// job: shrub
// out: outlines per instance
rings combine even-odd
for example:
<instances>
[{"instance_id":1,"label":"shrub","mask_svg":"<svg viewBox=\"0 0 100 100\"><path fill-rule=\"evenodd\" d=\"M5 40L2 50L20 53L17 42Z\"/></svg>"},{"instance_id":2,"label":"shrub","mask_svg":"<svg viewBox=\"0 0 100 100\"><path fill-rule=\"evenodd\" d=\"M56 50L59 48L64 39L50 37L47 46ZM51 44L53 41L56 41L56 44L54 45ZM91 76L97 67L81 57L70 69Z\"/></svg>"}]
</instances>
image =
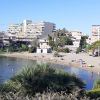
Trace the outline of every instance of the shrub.
<instances>
[{"instance_id":1,"label":"shrub","mask_svg":"<svg viewBox=\"0 0 100 100\"><path fill-rule=\"evenodd\" d=\"M98 89L94 89L87 92L87 97L88 95L91 99L95 99L96 100L99 96L100 97L100 92L100 88L96 88ZM99 98L98 100L100 99L100 98Z\"/></svg>"},{"instance_id":2,"label":"shrub","mask_svg":"<svg viewBox=\"0 0 100 100\"><path fill-rule=\"evenodd\" d=\"M14 52L14 48L12 46L8 46L10 47L6 48L6 51L9 52Z\"/></svg>"},{"instance_id":3,"label":"shrub","mask_svg":"<svg viewBox=\"0 0 100 100\"><path fill-rule=\"evenodd\" d=\"M59 56L58 52L54 52L54 57L58 57Z\"/></svg>"},{"instance_id":4,"label":"shrub","mask_svg":"<svg viewBox=\"0 0 100 100\"><path fill-rule=\"evenodd\" d=\"M0 100L91 100L89 98L85 96L81 96L79 95L81 91L79 90L73 93L74 94L71 93L67 94L64 92L58 93L60 92L46 92L45 94L45 92L41 94L39 93L38 93L34 96L30 96L28 95L24 96L18 93L15 93L15 94L11 92L12 93L8 93L1 95L0 96Z\"/></svg>"},{"instance_id":5,"label":"shrub","mask_svg":"<svg viewBox=\"0 0 100 100\"><path fill-rule=\"evenodd\" d=\"M57 48L57 52L61 52L68 53L70 52L69 48Z\"/></svg>"},{"instance_id":6,"label":"shrub","mask_svg":"<svg viewBox=\"0 0 100 100\"><path fill-rule=\"evenodd\" d=\"M99 79L95 81L94 85L94 89L99 88L100 88L100 79Z\"/></svg>"},{"instance_id":7,"label":"shrub","mask_svg":"<svg viewBox=\"0 0 100 100\"><path fill-rule=\"evenodd\" d=\"M82 50L81 47L78 47L76 51L76 53L82 52L80 51Z\"/></svg>"},{"instance_id":8,"label":"shrub","mask_svg":"<svg viewBox=\"0 0 100 100\"><path fill-rule=\"evenodd\" d=\"M69 48L65 48L63 49L65 53L69 53L70 52Z\"/></svg>"},{"instance_id":9,"label":"shrub","mask_svg":"<svg viewBox=\"0 0 100 100\"><path fill-rule=\"evenodd\" d=\"M20 73L11 78L12 79L0 87L1 93L5 92L7 93L9 92L20 93L24 95L34 95L36 93L41 93L46 92L50 90L50 91L59 92L64 91L68 93L72 92L76 87L80 88L84 88L85 84L78 78L74 75L70 75L67 73L63 71L54 69L55 68L51 68L49 65L45 64L41 64L43 65L36 65L29 67L29 66L24 68ZM7 87L8 85L9 87L9 88Z\"/></svg>"},{"instance_id":10,"label":"shrub","mask_svg":"<svg viewBox=\"0 0 100 100\"><path fill-rule=\"evenodd\" d=\"M21 44L21 47L22 51L27 51L28 50L28 46L24 44Z\"/></svg>"},{"instance_id":11,"label":"shrub","mask_svg":"<svg viewBox=\"0 0 100 100\"><path fill-rule=\"evenodd\" d=\"M32 53L36 52L36 47L30 47L28 51L30 52L28 53Z\"/></svg>"}]
</instances>

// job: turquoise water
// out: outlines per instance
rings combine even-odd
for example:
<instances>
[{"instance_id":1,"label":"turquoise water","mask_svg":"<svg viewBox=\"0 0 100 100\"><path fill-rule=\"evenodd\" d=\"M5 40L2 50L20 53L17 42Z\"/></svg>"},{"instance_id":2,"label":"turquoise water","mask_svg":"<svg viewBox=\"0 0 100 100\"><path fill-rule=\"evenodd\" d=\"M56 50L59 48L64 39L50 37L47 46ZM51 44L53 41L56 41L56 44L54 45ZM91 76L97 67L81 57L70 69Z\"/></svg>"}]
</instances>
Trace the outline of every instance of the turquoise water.
<instances>
[{"instance_id":1,"label":"turquoise water","mask_svg":"<svg viewBox=\"0 0 100 100\"><path fill-rule=\"evenodd\" d=\"M27 60L20 59L14 58L0 57L0 83L2 83L6 81L7 80L8 80L20 70L23 68L21 67L24 67L28 65L28 66L33 64L36 63L40 63L42 63L38 61L38 62L37 61ZM70 73L74 74L80 78L87 84L86 87L87 90L92 89L94 81L99 77L97 74L86 71L78 68L70 67L62 65L55 64L51 64L51 66L52 66L63 69L64 70L69 73Z\"/></svg>"}]
</instances>

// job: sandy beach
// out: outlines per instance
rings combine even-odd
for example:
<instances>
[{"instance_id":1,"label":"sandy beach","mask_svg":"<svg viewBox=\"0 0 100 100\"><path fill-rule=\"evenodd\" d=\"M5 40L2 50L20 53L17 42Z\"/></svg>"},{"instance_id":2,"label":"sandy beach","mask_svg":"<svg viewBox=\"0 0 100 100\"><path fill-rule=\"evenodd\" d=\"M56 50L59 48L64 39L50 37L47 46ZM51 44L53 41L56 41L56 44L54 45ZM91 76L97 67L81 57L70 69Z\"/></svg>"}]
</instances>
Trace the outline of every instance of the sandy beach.
<instances>
[{"instance_id":1,"label":"sandy beach","mask_svg":"<svg viewBox=\"0 0 100 100\"><path fill-rule=\"evenodd\" d=\"M61 57L55 57L54 58L53 53L44 54L42 53L38 54L40 53L32 53L24 52L18 53L19 52L15 53L8 53L0 54L1 56L12 57L20 58L25 59L38 60L40 61L53 63L58 64L64 65L72 67L82 68L82 69L97 73L98 74L100 74L100 57L94 57L90 56L86 53L74 54L76 53L61 53L59 54L63 56ZM89 65L93 65L95 67L89 67ZM83 61L83 63L80 62Z\"/></svg>"}]
</instances>

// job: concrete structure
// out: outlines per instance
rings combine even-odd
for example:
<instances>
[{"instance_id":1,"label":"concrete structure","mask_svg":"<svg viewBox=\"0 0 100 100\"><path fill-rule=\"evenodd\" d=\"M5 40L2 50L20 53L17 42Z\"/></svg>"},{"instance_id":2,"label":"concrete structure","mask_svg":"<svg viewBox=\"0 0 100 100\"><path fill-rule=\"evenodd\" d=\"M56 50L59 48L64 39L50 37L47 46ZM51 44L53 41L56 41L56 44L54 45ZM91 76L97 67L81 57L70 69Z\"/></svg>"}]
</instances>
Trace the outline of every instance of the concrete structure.
<instances>
[{"instance_id":1,"label":"concrete structure","mask_svg":"<svg viewBox=\"0 0 100 100\"><path fill-rule=\"evenodd\" d=\"M50 34L55 31L55 24L53 23L41 21L41 22L34 23L33 24L31 20L24 20L23 23L19 24L14 24L10 25L8 29L8 33L10 37L13 36L11 37L24 38L43 38L48 36L48 34Z\"/></svg>"},{"instance_id":2,"label":"concrete structure","mask_svg":"<svg viewBox=\"0 0 100 100\"><path fill-rule=\"evenodd\" d=\"M48 44L48 40L44 39L40 39L39 42L39 48L37 48L37 53L50 53L51 52L51 48Z\"/></svg>"},{"instance_id":3,"label":"concrete structure","mask_svg":"<svg viewBox=\"0 0 100 100\"><path fill-rule=\"evenodd\" d=\"M34 23L29 25L28 27L30 28L30 31L27 32L31 33L32 31L32 33L40 38L44 38L48 36L48 34L50 34L55 31L55 24L53 23L41 21L41 22Z\"/></svg>"},{"instance_id":4,"label":"concrete structure","mask_svg":"<svg viewBox=\"0 0 100 100\"><path fill-rule=\"evenodd\" d=\"M0 32L0 48L3 47L3 39L5 35L5 32Z\"/></svg>"},{"instance_id":5,"label":"concrete structure","mask_svg":"<svg viewBox=\"0 0 100 100\"><path fill-rule=\"evenodd\" d=\"M38 53L42 53L40 47L39 49L38 47L36 52Z\"/></svg>"},{"instance_id":6,"label":"concrete structure","mask_svg":"<svg viewBox=\"0 0 100 100\"><path fill-rule=\"evenodd\" d=\"M8 46L10 44L10 40L9 36L5 35L4 34L3 40L3 44L4 46Z\"/></svg>"},{"instance_id":7,"label":"concrete structure","mask_svg":"<svg viewBox=\"0 0 100 100\"><path fill-rule=\"evenodd\" d=\"M22 31L22 25L20 24L11 24L8 29L8 35L11 37L15 37L19 35Z\"/></svg>"},{"instance_id":8,"label":"concrete structure","mask_svg":"<svg viewBox=\"0 0 100 100\"><path fill-rule=\"evenodd\" d=\"M82 32L78 31L71 31L70 33L72 37L73 43L74 48L75 47L79 47L80 42L82 34Z\"/></svg>"},{"instance_id":9,"label":"concrete structure","mask_svg":"<svg viewBox=\"0 0 100 100\"><path fill-rule=\"evenodd\" d=\"M87 40L86 40L88 44L90 44L91 46L92 43L97 41L100 40L100 25L92 25L92 27L91 32L92 32L91 36L89 36Z\"/></svg>"},{"instance_id":10,"label":"concrete structure","mask_svg":"<svg viewBox=\"0 0 100 100\"><path fill-rule=\"evenodd\" d=\"M24 20L22 26L23 34L25 34L29 31L31 30L28 30L28 25L32 24L32 21L30 20Z\"/></svg>"},{"instance_id":11,"label":"concrete structure","mask_svg":"<svg viewBox=\"0 0 100 100\"><path fill-rule=\"evenodd\" d=\"M0 41L2 41L4 36L5 36L5 32L0 32Z\"/></svg>"}]
</instances>

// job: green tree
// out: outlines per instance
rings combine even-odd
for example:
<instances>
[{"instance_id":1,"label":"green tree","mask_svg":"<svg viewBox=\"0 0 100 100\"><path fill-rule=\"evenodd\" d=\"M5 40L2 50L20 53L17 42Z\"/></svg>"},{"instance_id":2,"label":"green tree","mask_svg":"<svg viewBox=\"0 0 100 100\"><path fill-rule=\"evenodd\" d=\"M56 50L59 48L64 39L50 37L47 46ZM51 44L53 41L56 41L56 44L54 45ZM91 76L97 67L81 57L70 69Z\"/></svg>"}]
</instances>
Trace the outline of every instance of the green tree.
<instances>
[{"instance_id":1,"label":"green tree","mask_svg":"<svg viewBox=\"0 0 100 100\"><path fill-rule=\"evenodd\" d=\"M97 41L93 43L87 47L88 51L88 52L92 52L92 55L93 53L95 50L96 49L98 49L99 53L100 51L100 40L98 41Z\"/></svg>"},{"instance_id":2,"label":"green tree","mask_svg":"<svg viewBox=\"0 0 100 100\"><path fill-rule=\"evenodd\" d=\"M52 38L51 36L47 37L49 38L49 42L50 46L51 46L55 49L53 50L57 50L58 47L62 47L66 45L72 45L73 43L72 39L71 41L71 36L69 31L64 28L63 29L59 29L55 31L57 32L54 32Z\"/></svg>"},{"instance_id":3,"label":"green tree","mask_svg":"<svg viewBox=\"0 0 100 100\"><path fill-rule=\"evenodd\" d=\"M39 45L38 39L34 39L31 43L31 46L34 47L38 47L39 46L38 43Z\"/></svg>"},{"instance_id":4,"label":"green tree","mask_svg":"<svg viewBox=\"0 0 100 100\"><path fill-rule=\"evenodd\" d=\"M58 41L54 41L58 43L59 44L57 45L62 47L66 45L72 45L73 43L71 39L67 36L61 36L56 40Z\"/></svg>"},{"instance_id":5,"label":"green tree","mask_svg":"<svg viewBox=\"0 0 100 100\"><path fill-rule=\"evenodd\" d=\"M21 47L22 51L27 51L28 50L28 46L24 44L21 44Z\"/></svg>"},{"instance_id":6,"label":"green tree","mask_svg":"<svg viewBox=\"0 0 100 100\"><path fill-rule=\"evenodd\" d=\"M52 34L54 34L54 38L57 38L61 36L66 36L66 34L69 34L69 31L64 28L62 29L55 30L57 31Z\"/></svg>"},{"instance_id":7,"label":"green tree","mask_svg":"<svg viewBox=\"0 0 100 100\"><path fill-rule=\"evenodd\" d=\"M82 36L80 42L80 48L82 49L86 48L87 43L86 42L86 38L87 40L88 36Z\"/></svg>"},{"instance_id":8,"label":"green tree","mask_svg":"<svg viewBox=\"0 0 100 100\"><path fill-rule=\"evenodd\" d=\"M53 49L55 47L54 40L52 36L48 35L48 38L49 44L52 48Z\"/></svg>"},{"instance_id":9,"label":"green tree","mask_svg":"<svg viewBox=\"0 0 100 100\"><path fill-rule=\"evenodd\" d=\"M100 40L98 41L97 41L91 44L93 45L89 46L91 47L89 48L93 50L98 48L99 46L100 48Z\"/></svg>"},{"instance_id":10,"label":"green tree","mask_svg":"<svg viewBox=\"0 0 100 100\"><path fill-rule=\"evenodd\" d=\"M39 44L38 39L34 39L31 43L31 44L28 51L31 53L32 52L36 52L37 47L39 47Z\"/></svg>"}]
</instances>

